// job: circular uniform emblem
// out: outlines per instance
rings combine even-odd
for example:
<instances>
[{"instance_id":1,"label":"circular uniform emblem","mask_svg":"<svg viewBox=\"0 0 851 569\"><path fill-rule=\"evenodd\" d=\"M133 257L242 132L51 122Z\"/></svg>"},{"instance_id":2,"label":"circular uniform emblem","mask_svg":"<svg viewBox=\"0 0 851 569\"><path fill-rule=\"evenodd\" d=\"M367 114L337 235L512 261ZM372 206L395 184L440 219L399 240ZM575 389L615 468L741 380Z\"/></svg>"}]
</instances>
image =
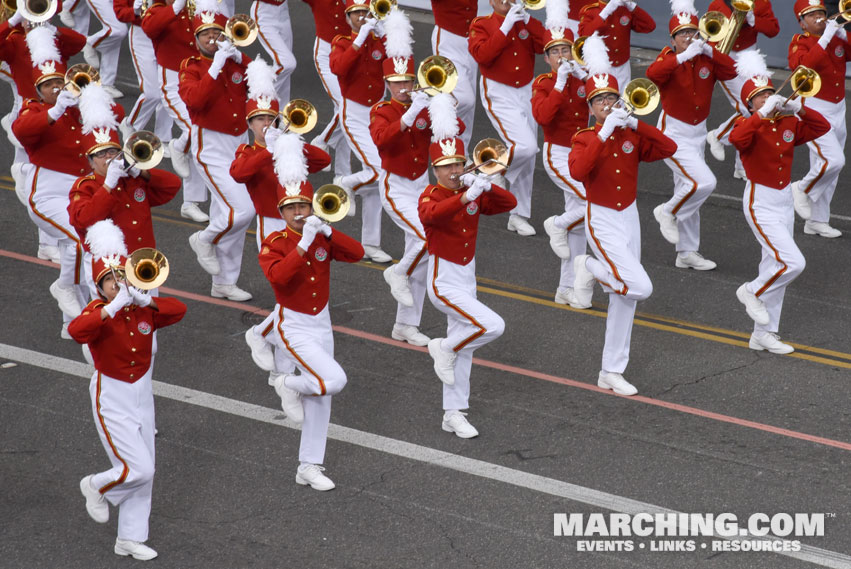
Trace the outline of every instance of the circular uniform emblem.
<instances>
[{"instance_id":1,"label":"circular uniform emblem","mask_svg":"<svg viewBox=\"0 0 851 569\"><path fill-rule=\"evenodd\" d=\"M423 117L421 117L416 120L415 125L417 129L422 130L426 129L428 125L428 121Z\"/></svg>"},{"instance_id":2,"label":"circular uniform emblem","mask_svg":"<svg viewBox=\"0 0 851 569\"><path fill-rule=\"evenodd\" d=\"M148 323L143 321L138 324L138 330L141 334L146 335L150 334L152 330L152 326Z\"/></svg>"},{"instance_id":3,"label":"circular uniform emblem","mask_svg":"<svg viewBox=\"0 0 851 569\"><path fill-rule=\"evenodd\" d=\"M135 201L139 202L143 202L145 200L146 194L143 188L139 187L134 192L134 197Z\"/></svg>"},{"instance_id":4,"label":"circular uniform emblem","mask_svg":"<svg viewBox=\"0 0 851 569\"><path fill-rule=\"evenodd\" d=\"M231 79L234 84L240 84L243 80L243 74L237 71L232 74Z\"/></svg>"},{"instance_id":5,"label":"circular uniform emblem","mask_svg":"<svg viewBox=\"0 0 851 569\"><path fill-rule=\"evenodd\" d=\"M322 262L326 260L328 256L328 252L323 248L325 247L318 247L315 252L315 256L316 260Z\"/></svg>"},{"instance_id":6,"label":"circular uniform emblem","mask_svg":"<svg viewBox=\"0 0 851 569\"><path fill-rule=\"evenodd\" d=\"M581 85L577 90L577 95L581 98L585 98L586 96L586 90L584 85Z\"/></svg>"},{"instance_id":7,"label":"circular uniform emblem","mask_svg":"<svg viewBox=\"0 0 851 569\"><path fill-rule=\"evenodd\" d=\"M622 151L627 154L628 154L632 153L634 149L634 144L630 141L628 140L623 143L622 147Z\"/></svg>"},{"instance_id":8,"label":"circular uniform emblem","mask_svg":"<svg viewBox=\"0 0 851 569\"><path fill-rule=\"evenodd\" d=\"M478 210L478 205L476 201L472 201L467 204L466 211L467 214L472 215L476 214Z\"/></svg>"},{"instance_id":9,"label":"circular uniform emblem","mask_svg":"<svg viewBox=\"0 0 851 569\"><path fill-rule=\"evenodd\" d=\"M708 67L704 66L699 71L699 76L700 78L705 80L706 79L710 76L710 71Z\"/></svg>"},{"instance_id":10,"label":"circular uniform emblem","mask_svg":"<svg viewBox=\"0 0 851 569\"><path fill-rule=\"evenodd\" d=\"M795 136L792 130L785 130L783 134L783 139L786 143L790 143L794 141L795 137Z\"/></svg>"},{"instance_id":11,"label":"circular uniform emblem","mask_svg":"<svg viewBox=\"0 0 851 569\"><path fill-rule=\"evenodd\" d=\"M529 37L529 33L527 29L523 28L518 34L518 36L521 40L525 40Z\"/></svg>"},{"instance_id":12,"label":"circular uniform emblem","mask_svg":"<svg viewBox=\"0 0 851 569\"><path fill-rule=\"evenodd\" d=\"M376 49L371 54L372 58L377 61L382 59L382 53L381 51Z\"/></svg>"},{"instance_id":13,"label":"circular uniform emblem","mask_svg":"<svg viewBox=\"0 0 851 569\"><path fill-rule=\"evenodd\" d=\"M840 45L835 48L835 53L836 57L840 58L844 58L845 52L844 47Z\"/></svg>"},{"instance_id":14,"label":"circular uniform emblem","mask_svg":"<svg viewBox=\"0 0 851 569\"><path fill-rule=\"evenodd\" d=\"M620 18L619 22L621 25L625 27L630 25L630 17L626 15L624 15Z\"/></svg>"}]
</instances>

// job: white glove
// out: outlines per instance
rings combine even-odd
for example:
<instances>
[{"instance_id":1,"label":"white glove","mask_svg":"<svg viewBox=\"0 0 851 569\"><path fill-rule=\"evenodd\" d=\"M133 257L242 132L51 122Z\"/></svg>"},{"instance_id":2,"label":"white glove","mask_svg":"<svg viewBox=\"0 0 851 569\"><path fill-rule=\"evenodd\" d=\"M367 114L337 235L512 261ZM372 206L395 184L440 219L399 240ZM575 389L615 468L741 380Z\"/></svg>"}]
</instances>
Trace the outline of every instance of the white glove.
<instances>
[{"instance_id":1,"label":"white glove","mask_svg":"<svg viewBox=\"0 0 851 569\"><path fill-rule=\"evenodd\" d=\"M407 127L411 127L422 110L428 107L430 101L430 97L421 91L411 93L412 102L407 111L402 115L401 120Z\"/></svg>"},{"instance_id":2,"label":"white glove","mask_svg":"<svg viewBox=\"0 0 851 569\"><path fill-rule=\"evenodd\" d=\"M801 99L796 98L790 100L784 105L782 106L782 110L792 114L796 114L801 111L803 105Z\"/></svg>"},{"instance_id":3,"label":"white glove","mask_svg":"<svg viewBox=\"0 0 851 569\"><path fill-rule=\"evenodd\" d=\"M475 184L478 178L473 172L469 172L464 174L460 178L460 180L463 185L467 187L473 187Z\"/></svg>"},{"instance_id":4,"label":"white glove","mask_svg":"<svg viewBox=\"0 0 851 569\"><path fill-rule=\"evenodd\" d=\"M13 15L9 17L7 21L9 26L10 27L15 27L21 24L23 20L23 17L20 10L17 10Z\"/></svg>"},{"instance_id":5,"label":"white glove","mask_svg":"<svg viewBox=\"0 0 851 569\"><path fill-rule=\"evenodd\" d=\"M359 30L358 34L353 43L357 48L361 47L368 37L371 31L373 31L377 24L377 20L371 18L366 20Z\"/></svg>"},{"instance_id":6,"label":"white glove","mask_svg":"<svg viewBox=\"0 0 851 569\"><path fill-rule=\"evenodd\" d=\"M477 181L473 185L466 190L466 199L470 202L474 201L482 194L484 190L484 186Z\"/></svg>"},{"instance_id":7,"label":"white glove","mask_svg":"<svg viewBox=\"0 0 851 569\"><path fill-rule=\"evenodd\" d=\"M282 130L277 128L273 126L267 128L265 135L265 143L268 148L273 149L276 141L282 134Z\"/></svg>"},{"instance_id":8,"label":"white glove","mask_svg":"<svg viewBox=\"0 0 851 569\"><path fill-rule=\"evenodd\" d=\"M213 60L208 71L209 75L214 79L217 79L225 64L230 55L228 52L227 48L222 48L221 45L214 55Z\"/></svg>"},{"instance_id":9,"label":"white glove","mask_svg":"<svg viewBox=\"0 0 851 569\"><path fill-rule=\"evenodd\" d=\"M180 12L184 9L186 2L186 0L175 0L172 6L175 15L179 15Z\"/></svg>"},{"instance_id":10,"label":"white glove","mask_svg":"<svg viewBox=\"0 0 851 569\"><path fill-rule=\"evenodd\" d=\"M151 304L152 298L149 292L130 286L128 286L127 289L129 293L132 298L132 303L140 307L145 307Z\"/></svg>"},{"instance_id":11,"label":"white glove","mask_svg":"<svg viewBox=\"0 0 851 569\"><path fill-rule=\"evenodd\" d=\"M134 0L133 7L134 14L135 13L139 13L139 12L144 2L144 0Z\"/></svg>"},{"instance_id":12,"label":"white glove","mask_svg":"<svg viewBox=\"0 0 851 569\"><path fill-rule=\"evenodd\" d=\"M524 25L529 23L531 16L522 3L519 4L523 7L522 13Z\"/></svg>"},{"instance_id":13,"label":"white glove","mask_svg":"<svg viewBox=\"0 0 851 569\"><path fill-rule=\"evenodd\" d=\"M616 109L610 113L605 120L603 125L598 133L601 140L606 141L612 134L617 127L625 127L627 124L626 120L628 116L626 112L622 109Z\"/></svg>"},{"instance_id":14,"label":"white glove","mask_svg":"<svg viewBox=\"0 0 851 569\"><path fill-rule=\"evenodd\" d=\"M602 9L599 15L601 19L605 20L618 8L625 4L620 0L610 0L606 6Z\"/></svg>"},{"instance_id":15,"label":"white glove","mask_svg":"<svg viewBox=\"0 0 851 569\"><path fill-rule=\"evenodd\" d=\"M822 35L818 41L819 46L826 50L828 45L835 35L840 28L840 25L836 22L836 18L828 21L825 27L825 29Z\"/></svg>"},{"instance_id":16,"label":"white glove","mask_svg":"<svg viewBox=\"0 0 851 569\"><path fill-rule=\"evenodd\" d=\"M127 172L124 171L122 160L118 156L110 162L105 176L104 185L110 189L114 189L117 185L120 179L127 176Z\"/></svg>"},{"instance_id":17,"label":"white glove","mask_svg":"<svg viewBox=\"0 0 851 569\"><path fill-rule=\"evenodd\" d=\"M314 215L311 215L306 218L302 233L302 239L298 242L298 247L305 251L307 251L314 240L323 223L319 218Z\"/></svg>"},{"instance_id":18,"label":"white glove","mask_svg":"<svg viewBox=\"0 0 851 569\"><path fill-rule=\"evenodd\" d=\"M557 73L557 79L554 88L559 91L562 91L566 85L569 76L573 68L571 62L567 61L563 61L559 66Z\"/></svg>"},{"instance_id":19,"label":"white glove","mask_svg":"<svg viewBox=\"0 0 851 569\"><path fill-rule=\"evenodd\" d=\"M626 119L625 118L626 126L631 129L635 131L638 127L638 120L635 116L631 115L628 115Z\"/></svg>"},{"instance_id":20,"label":"white glove","mask_svg":"<svg viewBox=\"0 0 851 569\"><path fill-rule=\"evenodd\" d=\"M576 61L571 61L571 74L583 81L587 80L588 74L587 70L580 65Z\"/></svg>"},{"instance_id":21,"label":"white glove","mask_svg":"<svg viewBox=\"0 0 851 569\"><path fill-rule=\"evenodd\" d=\"M749 27L754 27L755 23L755 15L753 10L751 10L746 13L746 21Z\"/></svg>"},{"instance_id":22,"label":"white glove","mask_svg":"<svg viewBox=\"0 0 851 569\"><path fill-rule=\"evenodd\" d=\"M141 174L141 170L137 167L135 166L131 166L128 171L128 173L132 178L136 178L137 177Z\"/></svg>"},{"instance_id":23,"label":"white glove","mask_svg":"<svg viewBox=\"0 0 851 569\"><path fill-rule=\"evenodd\" d=\"M71 93L66 90L62 90L58 95L56 103L48 111L48 116L56 122L64 113L68 107L77 106L78 102L78 99L74 97Z\"/></svg>"},{"instance_id":24,"label":"white glove","mask_svg":"<svg viewBox=\"0 0 851 569\"><path fill-rule=\"evenodd\" d=\"M766 100L763 106L759 109L758 113L761 117L766 118L768 114L776 110L780 106L782 105L783 100L779 94L773 94Z\"/></svg>"},{"instance_id":25,"label":"white glove","mask_svg":"<svg viewBox=\"0 0 851 569\"><path fill-rule=\"evenodd\" d=\"M242 53L232 44L228 42L228 46L227 48L229 58L233 61L238 64L242 62Z\"/></svg>"},{"instance_id":26,"label":"white glove","mask_svg":"<svg viewBox=\"0 0 851 569\"><path fill-rule=\"evenodd\" d=\"M128 290L127 286L123 284L119 284L119 291L115 298L107 304L104 308L111 319L123 308L132 304L133 299Z\"/></svg>"},{"instance_id":27,"label":"white glove","mask_svg":"<svg viewBox=\"0 0 851 569\"><path fill-rule=\"evenodd\" d=\"M704 41L701 41L702 45L702 50L703 54L710 57L714 57L714 51L713 46L712 46L708 43Z\"/></svg>"},{"instance_id":28,"label":"white glove","mask_svg":"<svg viewBox=\"0 0 851 569\"><path fill-rule=\"evenodd\" d=\"M374 32L375 35L379 38L383 38L386 34L383 21L379 20L375 25Z\"/></svg>"},{"instance_id":29,"label":"white glove","mask_svg":"<svg viewBox=\"0 0 851 569\"><path fill-rule=\"evenodd\" d=\"M506 36L508 35L516 23L524 20L523 14L524 10L522 5L515 4L510 9L500 27L500 31Z\"/></svg>"},{"instance_id":30,"label":"white glove","mask_svg":"<svg viewBox=\"0 0 851 569\"><path fill-rule=\"evenodd\" d=\"M327 238L330 238L332 233L332 228L330 224L326 223L323 222L320 226L318 231L322 234Z\"/></svg>"},{"instance_id":31,"label":"white glove","mask_svg":"<svg viewBox=\"0 0 851 569\"><path fill-rule=\"evenodd\" d=\"M677 62L681 64L682 63L690 60L703 52L703 48L702 46L706 44L701 40L695 40L690 43L684 51L676 56Z\"/></svg>"}]
</instances>

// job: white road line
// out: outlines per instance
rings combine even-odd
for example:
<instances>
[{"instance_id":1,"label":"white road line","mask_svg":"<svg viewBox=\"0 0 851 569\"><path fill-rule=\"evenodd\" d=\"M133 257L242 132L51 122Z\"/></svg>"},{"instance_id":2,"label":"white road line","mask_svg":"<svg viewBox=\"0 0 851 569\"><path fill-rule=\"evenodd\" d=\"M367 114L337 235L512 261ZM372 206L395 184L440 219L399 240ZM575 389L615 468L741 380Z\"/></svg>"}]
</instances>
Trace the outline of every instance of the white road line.
<instances>
[{"instance_id":1,"label":"white road line","mask_svg":"<svg viewBox=\"0 0 851 569\"><path fill-rule=\"evenodd\" d=\"M741 203L743 197L739 196L734 196L723 194L713 192L710 197L722 200L737 202ZM829 218L833 219L845 221L851 221L851 216L848 216L836 214L831 214Z\"/></svg>"},{"instance_id":2,"label":"white road line","mask_svg":"<svg viewBox=\"0 0 851 569\"><path fill-rule=\"evenodd\" d=\"M600 508L626 514L651 513L680 513L659 506L537 475L358 430L331 424L328 438L400 457L481 477ZM153 391L156 396L287 428L298 429L290 421L278 418L283 414L280 410L265 407L175 385L153 381ZM6 359L87 379L93 374L94 369L87 364L5 344L0 343L0 360ZM778 554L834 569L851 569L851 556L802 544L799 552L775 552Z\"/></svg>"}]
</instances>

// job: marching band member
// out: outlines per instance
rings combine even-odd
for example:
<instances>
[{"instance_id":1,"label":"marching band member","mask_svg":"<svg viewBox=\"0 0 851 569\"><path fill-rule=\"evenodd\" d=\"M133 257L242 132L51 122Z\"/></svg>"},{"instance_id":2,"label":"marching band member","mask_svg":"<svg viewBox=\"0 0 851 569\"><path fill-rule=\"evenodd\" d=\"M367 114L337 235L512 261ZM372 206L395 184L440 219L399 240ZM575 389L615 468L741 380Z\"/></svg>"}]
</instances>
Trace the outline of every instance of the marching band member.
<instances>
[{"instance_id":1,"label":"marching band member","mask_svg":"<svg viewBox=\"0 0 851 569\"><path fill-rule=\"evenodd\" d=\"M334 153L334 177L351 175L351 151L342 126L341 113L343 99L337 77L330 69L330 59L331 45L335 37L350 30L346 17L344 0L303 0L310 6L314 20L316 38L314 42L313 57L314 65L323 87L334 104L334 115L323 131L312 140L311 144L327 152L332 148Z\"/></svg>"},{"instance_id":2,"label":"marching band member","mask_svg":"<svg viewBox=\"0 0 851 569\"><path fill-rule=\"evenodd\" d=\"M433 305L447 316L447 336L430 340L427 348L434 362L434 370L443 383L443 410L442 429L463 438L475 438L479 433L468 421L463 411L469 408L470 378L474 351L500 337L504 330L504 320L476 298L475 254L479 215L494 215L507 212L516 206L517 200L513 194L491 183L489 177L464 174L465 154L462 140L457 135L457 126L448 125L448 130L434 132L434 142L430 145L429 154L437 184L427 186L419 199L419 216L425 231L428 245L430 284L427 292Z\"/></svg>"},{"instance_id":3,"label":"marching band member","mask_svg":"<svg viewBox=\"0 0 851 569\"><path fill-rule=\"evenodd\" d=\"M193 27L200 55L184 60L180 68L179 93L189 112L192 125L191 146L200 171L211 194L210 221L206 228L191 235L189 242L202 268L213 276L211 296L236 301L249 301L253 296L236 285L240 273L246 231L255 213L250 197L244 185L234 181L229 172L229 167L237 150L246 140L245 108L247 97L245 71L250 59L238 51L223 35L227 19L216 0L197 0Z\"/></svg>"},{"instance_id":4,"label":"marching band member","mask_svg":"<svg viewBox=\"0 0 851 569\"><path fill-rule=\"evenodd\" d=\"M433 53L447 58L452 61L458 71L458 82L451 94L457 99L457 114L462 123L468 127L460 135L467 149L470 145L475 115L478 65L468 50L468 39L470 27L477 14L478 0L430 0L435 23L431 38Z\"/></svg>"},{"instance_id":5,"label":"marching band member","mask_svg":"<svg viewBox=\"0 0 851 569\"><path fill-rule=\"evenodd\" d=\"M538 76L533 84L532 109L535 120L540 124L544 133L543 165L550 179L564 194L564 211L561 215L549 217L544 223L544 228L550 239L551 248L560 259L560 278L554 301L559 304L569 304L576 308L583 308L576 300L573 289L574 278L573 257L585 253L586 247L584 224L586 204L584 185L571 177L568 164L574 134L588 126L589 112L585 97L585 71L572 60L573 33L568 26L565 0L549 0L547 4L546 29L544 52L551 71Z\"/></svg>"},{"instance_id":6,"label":"marching band member","mask_svg":"<svg viewBox=\"0 0 851 569\"><path fill-rule=\"evenodd\" d=\"M786 288L805 268L805 259L795 243L793 235L794 209L790 182L794 148L826 134L832 128L827 120L814 110L802 105L800 99L793 99L784 104L784 98L775 93L764 61L759 51L739 55L737 70L745 80L741 94L742 103L750 109L751 117L738 119L730 135L730 141L739 150L748 178L743 198L743 209L746 219L762 249L762 255L757 278L738 287L736 294L755 324L749 343L751 349L783 354L794 352L793 347L780 341L777 333Z\"/></svg>"},{"instance_id":7,"label":"marching band member","mask_svg":"<svg viewBox=\"0 0 851 569\"><path fill-rule=\"evenodd\" d=\"M633 1L629 0L600 0L593 3L588 4L581 10L580 17L579 33L583 36L589 36L596 32L603 37L609 52L613 68L612 72L617 79L618 85L626 86L631 79L630 57L631 49L631 33L652 33L656 27L655 22L650 15Z\"/></svg>"},{"instance_id":8,"label":"marching band member","mask_svg":"<svg viewBox=\"0 0 851 569\"><path fill-rule=\"evenodd\" d=\"M122 43L128 32L128 26L117 19L111 0L87 0L92 12L102 25L101 30L87 37L87 43L83 50L84 57L87 63L99 70L102 85L113 98L120 99L125 95L115 87L115 83Z\"/></svg>"},{"instance_id":9,"label":"marching band member","mask_svg":"<svg viewBox=\"0 0 851 569\"><path fill-rule=\"evenodd\" d=\"M328 304L330 289L330 264L332 260L352 263L360 260L364 253L362 246L356 241L312 215L313 188L307 180L307 166L302 154L288 151L299 138L295 133L286 133L278 137L273 151L279 183L278 192L280 213L286 224L285 230L274 232L263 241L259 261L264 274L272 286L277 303L274 312L275 367L281 374L276 377L275 390L281 397L282 407L288 418L302 427L296 483L321 491L332 490L336 485L322 472L333 396L341 391L347 382L346 373L334 358L334 343ZM285 373L296 366L300 374Z\"/></svg>"},{"instance_id":10,"label":"marching band member","mask_svg":"<svg viewBox=\"0 0 851 569\"><path fill-rule=\"evenodd\" d=\"M186 0L154 0L143 16L141 25L143 30L152 42L158 68L158 83L163 103L168 114L181 131L181 135L176 139L172 138L167 145L174 171L183 178L183 201L180 211L182 217L201 223L209 221L209 217L197 205L207 200L207 190L196 160L191 153L191 120L189 112L179 94L179 72L182 61L198 54L195 37L193 17L186 6Z\"/></svg>"},{"instance_id":11,"label":"marching band member","mask_svg":"<svg viewBox=\"0 0 851 569\"><path fill-rule=\"evenodd\" d=\"M674 192L672 198L654 209L654 215L665 239L677 247L676 267L702 271L715 269L717 264L699 254L700 234L700 208L715 188L717 180L705 161L706 123L709 114L713 90L717 80L729 80L737 76L734 61L699 38L697 13L692 0L671 0L672 16L668 24L672 47L665 47L645 75L659 87L663 110L659 118L658 128L678 145L676 153L664 161L672 171L674 180Z\"/></svg>"},{"instance_id":12,"label":"marching band member","mask_svg":"<svg viewBox=\"0 0 851 569\"><path fill-rule=\"evenodd\" d=\"M491 0L492 14L474 20L470 28L468 49L480 67L482 103L494 128L508 148L511 167L505 175L511 192L517 199L518 205L511 213L506 227L522 236L536 235L530 222L534 167L537 150L537 127L531 111L531 83L534 76L535 54L543 53L544 41L544 25L525 11L522 3L515 4L502 0Z\"/></svg>"},{"instance_id":13,"label":"marching band member","mask_svg":"<svg viewBox=\"0 0 851 569\"><path fill-rule=\"evenodd\" d=\"M810 169L803 179L792 184L795 209L799 216L805 220L804 233L829 238L841 237L841 231L829 226L830 204L841 172L845 164L844 150L847 136L846 119L845 82L846 64L851 58L851 50L845 30L835 19L826 21L826 10L821 0L797 0L794 6L795 12L804 33L795 35L790 45L788 61L791 68L803 65L816 71L822 79L822 88L815 96L807 98L806 107L818 111L830 124L832 129L819 138L808 143L810 159Z\"/></svg>"},{"instance_id":14,"label":"marching band member","mask_svg":"<svg viewBox=\"0 0 851 569\"><path fill-rule=\"evenodd\" d=\"M330 70L337 76L343 99L341 114L342 125L351 149L363 166L362 170L347 176L336 176L333 183L340 186L352 195L349 215L354 215L355 207L354 194L362 197L362 227L361 240L367 257L378 263L388 263L393 259L380 248L382 208L378 190L378 182L381 160L369 132L369 116L371 106L383 98L384 87L382 63L386 56L383 42L374 32L382 33L377 19L368 18L369 10L365 0L346 0L346 17L351 29L350 35L339 35L334 38L330 58Z\"/></svg>"},{"instance_id":15,"label":"marching band member","mask_svg":"<svg viewBox=\"0 0 851 569\"><path fill-rule=\"evenodd\" d=\"M754 0L753 9L747 12L743 25L729 53L733 59L737 59L739 53L756 50L757 35L762 34L769 38L773 38L779 33L780 27L769 0ZM749 116L747 108L742 106L739 94L744 83L738 76L732 79L720 82L724 94L734 110L734 114L715 129L708 132L707 139L711 153L718 161L723 161L725 156L725 146L730 145L729 138L729 133L738 116ZM706 12L717 11L729 19L733 14L732 0L713 0ZM744 179L745 174L737 151L734 178Z\"/></svg>"},{"instance_id":16,"label":"marching band member","mask_svg":"<svg viewBox=\"0 0 851 569\"><path fill-rule=\"evenodd\" d=\"M647 299L652 292L652 283L641 263L640 223L636 203L638 164L669 158L677 150L677 145L657 129L635 118L616 106L619 98L618 80L610 70L605 42L595 34L586 40L583 51L590 76L586 84L586 96L597 125L575 134L569 160L570 175L585 184L587 203L585 225L587 239L594 256L579 255L574 260L576 276L574 293L579 303L590 307L595 279L600 282L609 297L605 342L597 385L621 395L634 395L638 390L622 376L628 362L634 314L637 301Z\"/></svg>"},{"instance_id":17,"label":"marching band member","mask_svg":"<svg viewBox=\"0 0 851 569\"><path fill-rule=\"evenodd\" d=\"M275 84L278 100L283 101L289 101L291 77L297 66L297 62L293 52L293 37L288 4L286 0L254 0L250 9L251 18L255 21L258 29L258 40L274 62Z\"/></svg>"},{"instance_id":18,"label":"marching band member","mask_svg":"<svg viewBox=\"0 0 851 569\"><path fill-rule=\"evenodd\" d=\"M99 524L109 521L109 503L119 508L118 528L114 551L117 555L130 556L138 560L151 560L158 552L143 543L148 540L155 461L155 435L154 400L152 390L152 366L154 334L157 329L174 324L182 319L187 309L185 304L174 298L155 298L149 293L128 285L122 278L127 252L121 231L106 219L87 229L87 242L92 252L92 275L99 294L69 326L69 331L76 342L89 345L95 368L90 385L93 418L102 444L112 464L109 470L86 476L79 482L89 516Z\"/></svg>"}]
</instances>

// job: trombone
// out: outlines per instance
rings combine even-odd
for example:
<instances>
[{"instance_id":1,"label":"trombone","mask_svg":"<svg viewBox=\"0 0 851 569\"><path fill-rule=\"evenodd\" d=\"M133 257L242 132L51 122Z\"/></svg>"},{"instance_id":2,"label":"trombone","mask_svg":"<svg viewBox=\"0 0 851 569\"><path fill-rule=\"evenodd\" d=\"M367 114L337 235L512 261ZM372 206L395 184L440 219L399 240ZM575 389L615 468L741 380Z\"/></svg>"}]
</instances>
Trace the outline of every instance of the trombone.
<instances>
[{"instance_id":1,"label":"trombone","mask_svg":"<svg viewBox=\"0 0 851 569\"><path fill-rule=\"evenodd\" d=\"M408 92L424 91L428 95L433 96L439 93L451 93L457 85L459 74L453 62L447 57L437 55L433 55L424 59L419 66L417 73L418 87Z\"/></svg>"},{"instance_id":2,"label":"trombone","mask_svg":"<svg viewBox=\"0 0 851 569\"><path fill-rule=\"evenodd\" d=\"M704 14L699 21L699 32L705 41L711 43L717 43L723 40L728 28L730 20L721 12L717 11L712 11Z\"/></svg>"},{"instance_id":3,"label":"trombone","mask_svg":"<svg viewBox=\"0 0 851 569\"><path fill-rule=\"evenodd\" d=\"M219 33L215 41L219 41L223 38L230 42L234 47L246 47L252 44L257 38L259 31L256 22L246 14L238 14L229 18L225 25L225 30Z\"/></svg>"},{"instance_id":4,"label":"trombone","mask_svg":"<svg viewBox=\"0 0 851 569\"><path fill-rule=\"evenodd\" d=\"M523 0L522 4L524 5L524 9L533 11L543 9L546 4L546 0Z\"/></svg>"},{"instance_id":5,"label":"trombone","mask_svg":"<svg viewBox=\"0 0 851 569\"><path fill-rule=\"evenodd\" d=\"M87 64L83 63L79 63L68 68L64 77L65 83L63 87L76 97L80 97L81 90L91 84L100 84L100 78L98 70Z\"/></svg>"},{"instance_id":6,"label":"trombone","mask_svg":"<svg viewBox=\"0 0 851 569\"><path fill-rule=\"evenodd\" d=\"M341 220L346 217L351 206L348 196L344 188L340 186L332 184L325 184L315 191L312 202L313 213L318 217L327 223L333 223Z\"/></svg>"},{"instance_id":7,"label":"trombone","mask_svg":"<svg viewBox=\"0 0 851 569\"><path fill-rule=\"evenodd\" d=\"M460 179L463 175L477 170L483 174L488 175L501 174L509 167L509 153L507 148L503 142L497 139L491 138L486 138L477 143L472 153L473 165L466 168L458 175L453 175L450 177L454 180Z\"/></svg>"},{"instance_id":8,"label":"trombone","mask_svg":"<svg viewBox=\"0 0 851 569\"><path fill-rule=\"evenodd\" d=\"M157 288L165 282L169 274L169 265L168 260L162 252L154 248L140 248L133 252L125 263L123 271L125 279L130 285L142 290L149 290Z\"/></svg>"},{"instance_id":9,"label":"trombone","mask_svg":"<svg viewBox=\"0 0 851 569\"><path fill-rule=\"evenodd\" d=\"M370 0L369 5L369 10L370 16L379 21L387 17L391 10L397 7L397 0Z\"/></svg>"},{"instance_id":10,"label":"trombone","mask_svg":"<svg viewBox=\"0 0 851 569\"><path fill-rule=\"evenodd\" d=\"M840 11L826 19L829 21L837 21L840 19L844 20L839 26L844 26L851 22L851 0L840 0L838 7Z\"/></svg>"},{"instance_id":11,"label":"trombone","mask_svg":"<svg viewBox=\"0 0 851 569\"><path fill-rule=\"evenodd\" d=\"M293 99L280 111L279 115L286 123L283 133L288 131L300 134L304 134L311 131L317 123L318 119L318 114L314 106L309 101L302 99Z\"/></svg>"},{"instance_id":12,"label":"trombone","mask_svg":"<svg viewBox=\"0 0 851 569\"><path fill-rule=\"evenodd\" d=\"M135 167L140 170L148 170L157 166L163 158L165 149L160 139L153 133L149 131L137 131L127 138L122 149L122 153L110 159L107 165L120 156L123 156L128 165L124 168L124 172L130 170L130 168Z\"/></svg>"},{"instance_id":13,"label":"trombone","mask_svg":"<svg viewBox=\"0 0 851 569\"><path fill-rule=\"evenodd\" d=\"M799 65L777 90L775 93L779 94L787 85L791 85L792 89L792 93L786 98L782 104L784 106L797 97L808 98L817 94L821 90L822 82L820 75L814 70L805 66ZM781 111L777 111L774 116L775 118L781 115Z\"/></svg>"},{"instance_id":14,"label":"trombone","mask_svg":"<svg viewBox=\"0 0 851 569\"><path fill-rule=\"evenodd\" d=\"M583 58L583 49L585 41L588 39L588 36L581 36L576 39L571 47L571 53L574 61L579 65L584 67L587 64Z\"/></svg>"},{"instance_id":15,"label":"trombone","mask_svg":"<svg viewBox=\"0 0 851 569\"><path fill-rule=\"evenodd\" d=\"M623 94L615 104L615 108L624 108L631 115L642 116L647 115L655 111L659 104L661 99L658 87L650 80L646 78L636 78L629 82L624 89Z\"/></svg>"}]
</instances>

